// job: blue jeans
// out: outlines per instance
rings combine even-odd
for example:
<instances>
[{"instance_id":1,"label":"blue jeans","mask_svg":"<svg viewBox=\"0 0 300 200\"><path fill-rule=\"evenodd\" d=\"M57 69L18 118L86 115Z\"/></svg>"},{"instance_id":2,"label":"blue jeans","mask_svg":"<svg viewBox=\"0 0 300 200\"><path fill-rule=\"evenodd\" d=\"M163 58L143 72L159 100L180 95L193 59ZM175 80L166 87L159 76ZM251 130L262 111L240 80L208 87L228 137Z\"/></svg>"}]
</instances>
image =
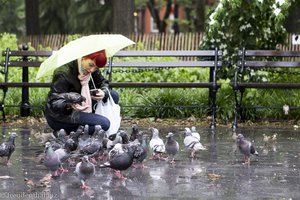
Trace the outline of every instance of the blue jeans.
<instances>
[{"instance_id":1,"label":"blue jeans","mask_svg":"<svg viewBox=\"0 0 300 200\"><path fill-rule=\"evenodd\" d=\"M61 129L66 129L64 130L68 133L72 131L76 131L77 129L80 125L85 126L86 124L89 125L89 134L93 134L95 130L95 125L101 125L101 126L105 131L109 129L110 125L110 121L105 117L94 113L93 109L93 113L79 112L78 113L79 117L73 122L70 121L69 123L63 122L50 116L46 114L45 116L49 126L55 131L57 131ZM117 92L113 90L111 90L111 95L115 103L119 103L119 96Z\"/></svg>"}]
</instances>

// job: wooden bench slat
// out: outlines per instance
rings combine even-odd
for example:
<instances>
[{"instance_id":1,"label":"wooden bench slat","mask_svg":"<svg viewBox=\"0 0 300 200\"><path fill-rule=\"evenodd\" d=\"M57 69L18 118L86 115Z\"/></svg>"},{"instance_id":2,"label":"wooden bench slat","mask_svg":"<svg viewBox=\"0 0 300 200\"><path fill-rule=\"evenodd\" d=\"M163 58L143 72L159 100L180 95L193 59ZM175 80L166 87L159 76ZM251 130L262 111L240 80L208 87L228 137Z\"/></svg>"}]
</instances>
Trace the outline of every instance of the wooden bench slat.
<instances>
[{"instance_id":1,"label":"wooden bench slat","mask_svg":"<svg viewBox=\"0 0 300 200\"><path fill-rule=\"evenodd\" d=\"M213 83L200 82L198 83L175 83L159 82L161 83L153 82L144 82L146 83L138 82L111 82L110 85L112 87L132 88L210 88L214 86ZM220 84L217 84L217 87L220 87Z\"/></svg>"},{"instance_id":2,"label":"wooden bench slat","mask_svg":"<svg viewBox=\"0 0 300 200\"><path fill-rule=\"evenodd\" d=\"M9 61L8 64L9 67L38 67L40 66L42 62L40 61ZM4 66L4 63L3 64Z\"/></svg>"},{"instance_id":3,"label":"wooden bench slat","mask_svg":"<svg viewBox=\"0 0 300 200\"><path fill-rule=\"evenodd\" d=\"M298 57L300 56L300 52L298 51L285 51L267 50L246 50L245 52L245 56L265 57ZM242 55L242 51L241 52L240 50L239 55Z\"/></svg>"},{"instance_id":4,"label":"wooden bench slat","mask_svg":"<svg viewBox=\"0 0 300 200\"><path fill-rule=\"evenodd\" d=\"M300 89L300 83L265 83L247 82L237 83L237 87L244 88L262 88L283 89Z\"/></svg>"},{"instance_id":5,"label":"wooden bench slat","mask_svg":"<svg viewBox=\"0 0 300 200\"><path fill-rule=\"evenodd\" d=\"M290 61L246 61L248 60L244 61L245 66L252 67L252 68L269 67L274 67L291 68L300 68L300 62Z\"/></svg>"},{"instance_id":6,"label":"wooden bench slat","mask_svg":"<svg viewBox=\"0 0 300 200\"><path fill-rule=\"evenodd\" d=\"M190 56L195 57L199 56L203 57L207 56L208 57L215 56L215 50L208 50L184 51L186 50L180 51L161 51L157 50L159 51L120 51L118 52L113 56L118 57L143 57L147 56L156 57L168 57L166 56L173 57L183 57ZM219 51L218 50L218 54L220 54L223 52Z\"/></svg>"},{"instance_id":7,"label":"wooden bench slat","mask_svg":"<svg viewBox=\"0 0 300 200\"><path fill-rule=\"evenodd\" d=\"M163 62L151 61L139 61L133 62L129 61L127 62L113 62L112 64L113 68L118 67L137 67L141 68L158 67L213 67L215 66L215 62L213 61L167 61ZM216 64L219 66L221 66L222 65L221 61Z\"/></svg>"},{"instance_id":8,"label":"wooden bench slat","mask_svg":"<svg viewBox=\"0 0 300 200\"><path fill-rule=\"evenodd\" d=\"M9 56L27 56L44 57L48 57L52 55L53 53L53 51L18 51L14 50L9 52ZM6 55L6 51L2 51L2 56L5 56Z\"/></svg>"}]
</instances>

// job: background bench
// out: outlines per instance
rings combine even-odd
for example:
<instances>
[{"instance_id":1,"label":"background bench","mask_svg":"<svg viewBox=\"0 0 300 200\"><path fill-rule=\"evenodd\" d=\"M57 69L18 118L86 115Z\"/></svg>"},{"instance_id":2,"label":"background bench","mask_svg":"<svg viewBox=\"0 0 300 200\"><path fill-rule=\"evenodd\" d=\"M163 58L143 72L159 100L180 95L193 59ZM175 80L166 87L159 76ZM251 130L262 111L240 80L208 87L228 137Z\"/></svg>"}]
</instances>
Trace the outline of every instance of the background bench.
<instances>
[{"instance_id":1,"label":"background bench","mask_svg":"<svg viewBox=\"0 0 300 200\"><path fill-rule=\"evenodd\" d=\"M217 82L217 78L216 76L218 67L223 66L220 60L222 52L217 49L212 50L186 51L121 51L108 61L108 69L105 70L105 76L110 82L110 86L116 88L205 88L209 89L209 103L208 108L210 109L212 118L211 123L211 127L215 127L216 96L217 91L220 86ZM0 87L3 91L3 95L0 104L0 108L2 112L4 121L5 119L5 113L4 109L5 105L5 99L8 88L13 87L22 87L22 101L20 107L20 115L24 117L29 116L31 106L29 103L29 88L34 87L50 87L50 83L40 82L31 82L28 71L28 67L39 67L41 63L41 57L48 57L52 55L52 51L28 51L27 45L23 45L22 50L16 51L11 51L9 48L2 52L2 56L6 59L1 63L2 67L1 72L4 76L4 81L0 83ZM135 68L135 70L144 69L176 68L180 67L186 67L201 68L206 67L210 68L210 79L203 82L191 83L182 83L176 82L172 83L168 82L153 83L149 82L114 82L113 75L113 70L118 69L125 70L129 70L129 68ZM114 57L175 57L182 58L181 61L114 61ZM22 82L12 82L8 80L9 68L11 67L22 67ZM184 58L194 58L191 60ZM202 58L202 61L197 59Z\"/></svg>"},{"instance_id":2,"label":"background bench","mask_svg":"<svg viewBox=\"0 0 300 200\"><path fill-rule=\"evenodd\" d=\"M109 62L109 66L106 72L106 77L110 82L110 87L131 88L207 88L209 92L208 106L206 107L210 110L211 116L211 123L210 127L215 128L216 101L216 95L217 91L220 86L217 82L217 72L218 68L222 66L221 58L222 52L216 48L217 49L211 50L181 51L167 51L163 50L153 51L121 51L116 54ZM113 74L113 70L120 69L125 71L130 69L143 71L144 70L159 69L164 69L167 68L210 68L210 75L208 80L199 80L199 82L188 83L180 82L143 82L143 79L139 82L114 82ZM158 61L114 61L115 58L121 58L124 57L161 57L159 58L168 57L173 57L179 59L175 61L167 61L162 59Z\"/></svg>"},{"instance_id":3,"label":"background bench","mask_svg":"<svg viewBox=\"0 0 300 200\"><path fill-rule=\"evenodd\" d=\"M17 87L22 88L22 101L20 107L20 114L23 118L23 116L29 116L30 111L29 96L29 87L50 87L50 83L36 82L30 82L29 71L29 67L39 67L41 63L38 58L43 57L48 57L52 55L52 51L28 51L28 45L23 45L21 50L17 51L12 51L8 48L4 51L2 51L2 55L5 59L1 64L1 69L0 71L3 75L3 82L0 82L0 87L3 91L2 97L0 101L0 111L2 111L2 117L5 122L5 113L4 109L5 105L5 99L8 88L13 87ZM9 67L22 67L22 82L12 82L8 79L9 73Z\"/></svg>"},{"instance_id":4,"label":"background bench","mask_svg":"<svg viewBox=\"0 0 300 200\"><path fill-rule=\"evenodd\" d=\"M291 69L300 68L300 51L288 51L266 50L247 50L244 48L238 51L239 60L238 60L233 82L231 83L234 90L235 100L235 112L234 117L233 128L237 128L238 115L243 119L243 110L245 107L243 104L243 97L244 93L247 88L266 89L300 89L300 83L288 82L277 82L261 81L259 82L251 80L251 76L250 73L255 73L259 70L269 72L275 72L285 73L284 69ZM254 106L257 108L260 108L264 106Z\"/></svg>"}]
</instances>

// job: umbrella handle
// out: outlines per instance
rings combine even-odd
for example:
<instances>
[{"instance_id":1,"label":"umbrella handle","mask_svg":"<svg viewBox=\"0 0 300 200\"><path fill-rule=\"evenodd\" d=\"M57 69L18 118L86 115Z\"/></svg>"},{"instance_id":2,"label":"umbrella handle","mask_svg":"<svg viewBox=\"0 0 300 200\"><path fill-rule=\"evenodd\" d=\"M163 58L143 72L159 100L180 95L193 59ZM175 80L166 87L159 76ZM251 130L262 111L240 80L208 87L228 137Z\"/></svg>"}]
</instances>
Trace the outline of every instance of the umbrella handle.
<instances>
[{"instance_id":1,"label":"umbrella handle","mask_svg":"<svg viewBox=\"0 0 300 200\"><path fill-rule=\"evenodd\" d=\"M109 59L109 64L107 73L109 76L109 82L111 82L112 78L112 65L113 59L111 56Z\"/></svg>"}]
</instances>

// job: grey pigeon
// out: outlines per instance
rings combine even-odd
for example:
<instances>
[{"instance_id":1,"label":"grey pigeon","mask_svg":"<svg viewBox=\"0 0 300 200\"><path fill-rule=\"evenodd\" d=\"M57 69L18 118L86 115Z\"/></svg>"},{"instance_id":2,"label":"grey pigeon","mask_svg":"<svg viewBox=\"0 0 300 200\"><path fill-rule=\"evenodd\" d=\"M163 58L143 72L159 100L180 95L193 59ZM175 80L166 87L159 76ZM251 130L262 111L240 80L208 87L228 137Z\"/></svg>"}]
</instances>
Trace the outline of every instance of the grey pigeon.
<instances>
[{"instance_id":1,"label":"grey pigeon","mask_svg":"<svg viewBox=\"0 0 300 200\"><path fill-rule=\"evenodd\" d=\"M158 129L151 127L150 130L152 134L152 137L149 143L149 145L151 149L153 154L153 158L156 158L161 159L161 154L164 153L165 153L165 145L163 141L159 136L159 132Z\"/></svg>"},{"instance_id":2,"label":"grey pigeon","mask_svg":"<svg viewBox=\"0 0 300 200\"><path fill-rule=\"evenodd\" d=\"M77 129L76 131L71 131L69 137L69 138L73 140L74 142L73 146L71 147L70 148L71 151L75 151L78 147L80 134L81 136L84 130L84 126L82 126L80 125Z\"/></svg>"},{"instance_id":3,"label":"grey pigeon","mask_svg":"<svg viewBox=\"0 0 300 200\"><path fill-rule=\"evenodd\" d=\"M134 158L134 154L137 148L137 146L135 145L130 145L132 146L127 146L126 150L121 153L121 152L110 157L109 161L104 163L99 166L101 168L110 168L116 170L115 173L119 178L123 179L125 178L121 173L121 171L123 171L129 168L133 163Z\"/></svg>"},{"instance_id":4,"label":"grey pigeon","mask_svg":"<svg viewBox=\"0 0 300 200\"><path fill-rule=\"evenodd\" d=\"M200 150L206 150L206 148L199 142L201 141L197 139L199 138L194 137L191 132L189 128L185 128L185 137L183 143L184 141L184 145L187 150L190 151L190 157L193 158L195 157L195 153Z\"/></svg>"},{"instance_id":5,"label":"grey pigeon","mask_svg":"<svg viewBox=\"0 0 300 200\"><path fill-rule=\"evenodd\" d=\"M53 140L51 140L51 147L52 147L54 151L64 146L64 145L66 141L66 135L67 135L65 130L64 129L60 129L57 133L57 138L56 138Z\"/></svg>"},{"instance_id":6,"label":"grey pigeon","mask_svg":"<svg viewBox=\"0 0 300 200\"><path fill-rule=\"evenodd\" d=\"M103 146L103 139L105 135L105 131L102 129L101 125L96 125L95 127L95 131L91 140L90 144L87 145L82 148L81 152L93 159L93 163L97 163L96 162L94 158L95 156L99 156L99 153Z\"/></svg>"},{"instance_id":7,"label":"grey pigeon","mask_svg":"<svg viewBox=\"0 0 300 200\"><path fill-rule=\"evenodd\" d=\"M144 168L145 167L143 163L143 162L147 157L149 149L147 142L148 138L148 136L142 133L144 132L140 131L139 132L136 139L137 140L139 141L139 145L137 146L137 150L135 151L134 158L135 164L137 164L142 168Z\"/></svg>"},{"instance_id":8,"label":"grey pigeon","mask_svg":"<svg viewBox=\"0 0 300 200\"><path fill-rule=\"evenodd\" d=\"M245 138L243 135L244 134L238 134L237 137L237 143L236 141L237 147L244 156L245 165L246 164L250 165L250 158L251 154L254 155L258 156L259 155L257 151L255 149L252 143L246 139Z\"/></svg>"},{"instance_id":9,"label":"grey pigeon","mask_svg":"<svg viewBox=\"0 0 300 200\"><path fill-rule=\"evenodd\" d=\"M81 188L84 189L89 189L89 186L87 186L86 181L95 175L95 165L89 161L89 157L87 156L83 156L81 162L77 163L75 170L75 174L76 173L78 177L81 182Z\"/></svg>"},{"instance_id":10,"label":"grey pigeon","mask_svg":"<svg viewBox=\"0 0 300 200\"><path fill-rule=\"evenodd\" d=\"M112 141L116 140L120 140L120 143L124 144L128 144L129 142L129 136L126 131L122 130L120 130L116 133L112 134L107 138Z\"/></svg>"},{"instance_id":11,"label":"grey pigeon","mask_svg":"<svg viewBox=\"0 0 300 200\"><path fill-rule=\"evenodd\" d=\"M5 157L7 158L6 163L8 165L10 165L10 158L12 154L15 150L15 138L17 137L17 133L13 132L12 132L9 137L7 141L2 143L0 146L0 157Z\"/></svg>"},{"instance_id":12,"label":"grey pigeon","mask_svg":"<svg viewBox=\"0 0 300 200\"><path fill-rule=\"evenodd\" d=\"M44 164L51 173L52 176L58 176L58 169L60 168L61 164L61 162L58 155L55 152L52 147L50 142L46 142L45 147L45 155L43 161Z\"/></svg>"},{"instance_id":13,"label":"grey pigeon","mask_svg":"<svg viewBox=\"0 0 300 200\"><path fill-rule=\"evenodd\" d=\"M81 94L73 92L68 92L70 93L53 93L51 101L52 101L52 105L56 108L60 108L62 106L60 105L72 104L76 104L76 103L80 104L87 99L81 95Z\"/></svg>"},{"instance_id":14,"label":"grey pigeon","mask_svg":"<svg viewBox=\"0 0 300 200\"><path fill-rule=\"evenodd\" d=\"M78 139L79 142L78 143L79 149L80 151L86 146L90 144L92 140L90 135L89 134L89 125L85 125L83 133Z\"/></svg>"},{"instance_id":15,"label":"grey pigeon","mask_svg":"<svg viewBox=\"0 0 300 200\"><path fill-rule=\"evenodd\" d=\"M137 136L139 132L139 129L137 124L133 124L132 127L132 131L130 137L131 138L128 140L133 141L138 138L137 137Z\"/></svg>"},{"instance_id":16,"label":"grey pigeon","mask_svg":"<svg viewBox=\"0 0 300 200\"><path fill-rule=\"evenodd\" d=\"M74 143L75 143L73 139L69 138L66 142L63 147L56 150L55 149L55 153L59 156L58 157L61 162L62 163L66 161L70 158L71 150L72 146L73 148ZM68 172L68 170L65 170L62 165L61 163L60 170L63 172Z\"/></svg>"},{"instance_id":17,"label":"grey pigeon","mask_svg":"<svg viewBox=\"0 0 300 200\"><path fill-rule=\"evenodd\" d=\"M120 136L120 132L116 133L115 137L112 138L112 137L107 138L105 142L106 143L106 147L109 151L110 150L114 147L114 145L118 143L122 143L122 137Z\"/></svg>"},{"instance_id":18,"label":"grey pigeon","mask_svg":"<svg viewBox=\"0 0 300 200\"><path fill-rule=\"evenodd\" d=\"M110 150L108 154L109 158L110 159L111 159L117 155L119 154L123 154L125 151L123 150L125 150L123 146L124 145L120 143L116 143L118 144L114 145L114 147Z\"/></svg>"},{"instance_id":19,"label":"grey pigeon","mask_svg":"<svg viewBox=\"0 0 300 200\"><path fill-rule=\"evenodd\" d=\"M166 137L167 137L166 143L165 141L166 153L168 154L168 158L171 157L171 159L170 163L175 163L174 159L176 154L178 153L179 149L179 144L174 138L174 134L171 132L170 131Z\"/></svg>"}]
</instances>

